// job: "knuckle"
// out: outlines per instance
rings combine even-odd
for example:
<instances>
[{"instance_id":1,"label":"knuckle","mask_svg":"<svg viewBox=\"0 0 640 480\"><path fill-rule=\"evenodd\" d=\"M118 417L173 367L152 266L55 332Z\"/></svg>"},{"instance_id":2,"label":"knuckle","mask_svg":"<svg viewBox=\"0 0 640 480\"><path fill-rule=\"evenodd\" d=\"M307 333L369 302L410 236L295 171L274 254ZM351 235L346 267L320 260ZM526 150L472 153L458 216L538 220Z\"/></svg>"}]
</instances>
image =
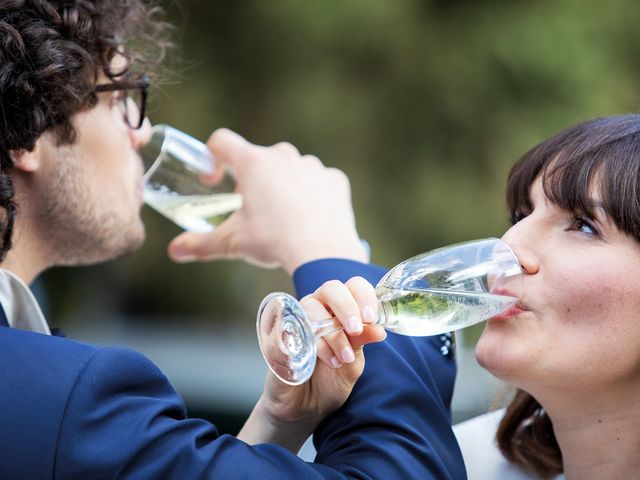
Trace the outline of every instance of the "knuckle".
<instances>
[{"instance_id":1,"label":"knuckle","mask_svg":"<svg viewBox=\"0 0 640 480\"><path fill-rule=\"evenodd\" d=\"M307 155L302 156L302 159L311 165L319 167L323 167L324 166L322 162L317 156L309 154L305 154Z\"/></svg>"},{"instance_id":2,"label":"knuckle","mask_svg":"<svg viewBox=\"0 0 640 480\"><path fill-rule=\"evenodd\" d=\"M300 156L298 149L292 144L288 142L279 142L273 146L273 149L285 155L290 156L296 156L294 157Z\"/></svg>"},{"instance_id":3,"label":"knuckle","mask_svg":"<svg viewBox=\"0 0 640 480\"><path fill-rule=\"evenodd\" d=\"M341 289L343 285L343 283L338 280L333 279L335 280L330 280L326 282L320 287L321 289L330 290L334 290Z\"/></svg>"},{"instance_id":4,"label":"knuckle","mask_svg":"<svg viewBox=\"0 0 640 480\"><path fill-rule=\"evenodd\" d=\"M348 176L342 170L335 167L327 167L328 171L336 178L348 183L349 181Z\"/></svg>"},{"instance_id":5,"label":"knuckle","mask_svg":"<svg viewBox=\"0 0 640 480\"><path fill-rule=\"evenodd\" d=\"M335 352L339 354L349 343L343 331L337 331L329 334L324 337L331 348Z\"/></svg>"},{"instance_id":6,"label":"knuckle","mask_svg":"<svg viewBox=\"0 0 640 480\"><path fill-rule=\"evenodd\" d=\"M255 168L255 167L260 165L260 164L264 159L265 155L263 155L260 148L255 146L248 146L245 151L245 158L251 163L251 168Z\"/></svg>"},{"instance_id":7,"label":"knuckle","mask_svg":"<svg viewBox=\"0 0 640 480\"><path fill-rule=\"evenodd\" d=\"M227 136L228 129L224 128L218 128L211 134L208 140L207 144L211 146L216 144L221 141L224 137L226 134Z\"/></svg>"},{"instance_id":8,"label":"knuckle","mask_svg":"<svg viewBox=\"0 0 640 480\"><path fill-rule=\"evenodd\" d=\"M307 295L300 300L300 303L303 307L311 309L312 308L317 307L320 303L316 298L310 295Z\"/></svg>"},{"instance_id":9,"label":"knuckle","mask_svg":"<svg viewBox=\"0 0 640 480\"><path fill-rule=\"evenodd\" d=\"M198 247L198 251L204 256L215 254L221 255L225 257L230 257L234 255L238 252L239 244L239 240L236 234L230 229L219 228L214 234L216 237L214 242L206 241L201 242Z\"/></svg>"},{"instance_id":10,"label":"knuckle","mask_svg":"<svg viewBox=\"0 0 640 480\"><path fill-rule=\"evenodd\" d=\"M198 241L193 243L191 246L192 253L200 258L205 256L209 254L210 252L209 242L203 241L198 238Z\"/></svg>"},{"instance_id":11,"label":"knuckle","mask_svg":"<svg viewBox=\"0 0 640 480\"><path fill-rule=\"evenodd\" d=\"M317 348L318 356L319 358L327 363L329 363L330 360L333 355L333 354L330 347L327 343L326 341L319 341L317 344Z\"/></svg>"},{"instance_id":12,"label":"knuckle","mask_svg":"<svg viewBox=\"0 0 640 480\"><path fill-rule=\"evenodd\" d=\"M331 332L324 335L323 338L328 346L333 350L335 350L337 345L340 333L341 332Z\"/></svg>"},{"instance_id":13,"label":"knuckle","mask_svg":"<svg viewBox=\"0 0 640 480\"><path fill-rule=\"evenodd\" d=\"M344 374L347 376L347 380L351 383L355 383L359 378L362 374L364 370L364 361L357 361L350 364L348 371Z\"/></svg>"},{"instance_id":14,"label":"knuckle","mask_svg":"<svg viewBox=\"0 0 640 480\"><path fill-rule=\"evenodd\" d=\"M367 280L360 276L354 276L347 280L346 284L350 287L358 288L359 289L367 286L369 283Z\"/></svg>"},{"instance_id":15,"label":"knuckle","mask_svg":"<svg viewBox=\"0 0 640 480\"><path fill-rule=\"evenodd\" d=\"M341 170L334 167L330 167L326 170L328 170L336 182L340 183L345 188L350 189L350 181L347 175Z\"/></svg>"}]
</instances>

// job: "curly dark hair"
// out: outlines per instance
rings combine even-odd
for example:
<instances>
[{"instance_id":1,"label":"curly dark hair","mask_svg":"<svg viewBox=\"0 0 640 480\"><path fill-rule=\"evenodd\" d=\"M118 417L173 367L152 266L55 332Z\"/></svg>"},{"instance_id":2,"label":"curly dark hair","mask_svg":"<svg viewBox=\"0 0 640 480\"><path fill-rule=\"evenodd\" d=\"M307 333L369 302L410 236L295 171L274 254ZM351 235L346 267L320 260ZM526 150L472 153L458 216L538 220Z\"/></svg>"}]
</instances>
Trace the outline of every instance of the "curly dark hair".
<instances>
[{"instance_id":1,"label":"curly dark hair","mask_svg":"<svg viewBox=\"0 0 640 480\"><path fill-rule=\"evenodd\" d=\"M73 115L96 105L97 99L94 90L98 76L102 73L111 79L144 71L151 74L155 73L169 44L170 27L162 20L162 8L136 0L1 0L0 5L0 111L2 123L0 137L0 206L5 212L0 219L0 261L10 248L16 212L15 193L10 175L13 165L11 151L32 151L38 138L45 132L51 131L60 145L75 142L75 133L72 123ZM116 54L122 54L127 61L122 71L111 71L111 61Z\"/></svg>"}]
</instances>

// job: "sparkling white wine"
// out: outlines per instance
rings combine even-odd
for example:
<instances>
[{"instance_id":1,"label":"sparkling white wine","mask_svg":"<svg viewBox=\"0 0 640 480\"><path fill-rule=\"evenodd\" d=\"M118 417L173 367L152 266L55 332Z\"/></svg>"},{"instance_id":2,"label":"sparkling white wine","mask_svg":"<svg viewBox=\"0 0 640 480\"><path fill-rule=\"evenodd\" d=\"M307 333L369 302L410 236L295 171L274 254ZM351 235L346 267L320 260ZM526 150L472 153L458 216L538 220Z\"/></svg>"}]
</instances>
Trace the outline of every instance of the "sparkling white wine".
<instances>
[{"instance_id":1,"label":"sparkling white wine","mask_svg":"<svg viewBox=\"0 0 640 480\"><path fill-rule=\"evenodd\" d=\"M388 288L384 286L377 286L376 291L380 305L380 322L384 328L397 333L414 336L426 336L435 335L459 329L490 318L509 309L517 304L517 299L512 297L481 293L456 292L432 289L419 290L399 289Z\"/></svg>"},{"instance_id":2,"label":"sparkling white wine","mask_svg":"<svg viewBox=\"0 0 640 480\"><path fill-rule=\"evenodd\" d=\"M146 204L165 216L187 231L204 232L210 231L225 220L232 213L242 207L242 195L237 193L230 193L206 195L193 195L189 196L179 195L168 191L156 190L145 184L143 197Z\"/></svg>"}]
</instances>

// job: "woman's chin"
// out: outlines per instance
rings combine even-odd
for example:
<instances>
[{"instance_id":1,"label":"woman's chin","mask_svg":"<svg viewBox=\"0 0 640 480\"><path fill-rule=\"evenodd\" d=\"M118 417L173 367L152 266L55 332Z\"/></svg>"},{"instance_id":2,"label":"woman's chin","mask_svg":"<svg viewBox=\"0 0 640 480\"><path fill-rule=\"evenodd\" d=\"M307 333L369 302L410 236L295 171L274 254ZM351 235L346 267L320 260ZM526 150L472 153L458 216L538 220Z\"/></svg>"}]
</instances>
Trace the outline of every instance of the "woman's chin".
<instances>
[{"instance_id":1,"label":"woman's chin","mask_svg":"<svg viewBox=\"0 0 640 480\"><path fill-rule=\"evenodd\" d=\"M505 342L486 334L486 331L480 338L475 349L475 356L479 365L496 377L506 382L513 377L519 362L517 356L512 354L508 348L505 348Z\"/></svg>"}]
</instances>

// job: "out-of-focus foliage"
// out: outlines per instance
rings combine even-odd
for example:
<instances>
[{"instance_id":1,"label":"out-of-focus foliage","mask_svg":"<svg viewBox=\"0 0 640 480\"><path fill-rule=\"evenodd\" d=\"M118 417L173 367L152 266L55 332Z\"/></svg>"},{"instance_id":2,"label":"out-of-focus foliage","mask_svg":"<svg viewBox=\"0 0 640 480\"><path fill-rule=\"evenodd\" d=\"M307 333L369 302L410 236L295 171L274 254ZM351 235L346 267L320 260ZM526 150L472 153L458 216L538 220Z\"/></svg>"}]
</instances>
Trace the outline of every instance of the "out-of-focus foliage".
<instances>
[{"instance_id":1,"label":"out-of-focus foliage","mask_svg":"<svg viewBox=\"0 0 640 480\"><path fill-rule=\"evenodd\" d=\"M507 225L502 196L504 180L512 163L529 148L565 126L590 117L637 110L640 100L640 3L633 0L586 2L579 0L496 1L352 0L303 1L299 0L183 0L178 4L166 2L171 19L178 25L177 73L152 96L151 121L171 124L204 139L219 125L234 129L260 145L289 140L303 152L316 154L328 165L343 169L351 178L359 232L372 244L374 261L388 266L422 251L461 240L502 234ZM165 257L165 246L178 229L152 211L145 211L149 240L144 249L131 258L80 272L58 271L45 276L55 318L85 318L100 309L123 315L173 318L177 315L206 318L204 325L235 318L249 330L259 298L273 289L289 289L289 281L282 272L266 272L235 262L176 266Z\"/></svg>"}]
</instances>

